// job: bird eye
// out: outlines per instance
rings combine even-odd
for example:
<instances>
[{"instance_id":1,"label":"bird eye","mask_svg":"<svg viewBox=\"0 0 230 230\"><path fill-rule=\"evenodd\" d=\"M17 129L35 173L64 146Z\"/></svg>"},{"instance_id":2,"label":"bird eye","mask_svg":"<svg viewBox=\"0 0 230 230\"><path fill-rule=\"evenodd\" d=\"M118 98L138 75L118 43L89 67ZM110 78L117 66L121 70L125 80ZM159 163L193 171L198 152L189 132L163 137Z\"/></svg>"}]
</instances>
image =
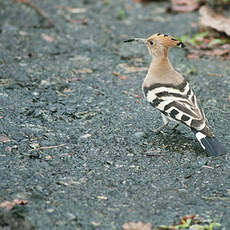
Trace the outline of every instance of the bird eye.
<instances>
[{"instance_id":1,"label":"bird eye","mask_svg":"<svg viewBox=\"0 0 230 230\"><path fill-rule=\"evenodd\" d=\"M154 43L151 39L149 43L152 45L154 44Z\"/></svg>"}]
</instances>

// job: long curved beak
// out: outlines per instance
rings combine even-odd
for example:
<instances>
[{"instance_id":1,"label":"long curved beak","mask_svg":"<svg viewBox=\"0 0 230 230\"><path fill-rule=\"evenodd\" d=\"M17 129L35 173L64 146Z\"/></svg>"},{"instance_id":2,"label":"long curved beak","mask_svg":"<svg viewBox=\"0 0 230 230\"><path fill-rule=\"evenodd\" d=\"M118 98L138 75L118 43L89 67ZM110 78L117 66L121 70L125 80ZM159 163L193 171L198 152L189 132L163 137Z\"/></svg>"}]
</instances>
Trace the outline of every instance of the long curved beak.
<instances>
[{"instance_id":1,"label":"long curved beak","mask_svg":"<svg viewBox=\"0 0 230 230\"><path fill-rule=\"evenodd\" d=\"M131 42L135 41L145 43L147 42L146 39L140 38L133 38L131 39L126 40L123 42Z\"/></svg>"}]
</instances>

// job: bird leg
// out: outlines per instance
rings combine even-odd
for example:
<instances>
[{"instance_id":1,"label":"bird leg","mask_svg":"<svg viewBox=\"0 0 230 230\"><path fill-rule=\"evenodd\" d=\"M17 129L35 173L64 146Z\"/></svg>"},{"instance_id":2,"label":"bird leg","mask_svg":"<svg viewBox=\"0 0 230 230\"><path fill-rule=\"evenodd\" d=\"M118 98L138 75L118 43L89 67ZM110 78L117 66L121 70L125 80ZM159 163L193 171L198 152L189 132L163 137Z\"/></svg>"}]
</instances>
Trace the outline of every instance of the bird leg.
<instances>
[{"instance_id":1,"label":"bird leg","mask_svg":"<svg viewBox=\"0 0 230 230\"><path fill-rule=\"evenodd\" d=\"M176 130L176 129L179 125L179 123L175 124L174 126L170 127L168 127L172 130Z\"/></svg>"},{"instance_id":2,"label":"bird leg","mask_svg":"<svg viewBox=\"0 0 230 230\"><path fill-rule=\"evenodd\" d=\"M163 114L161 114L162 118L164 124L158 128L154 130L155 133L159 133L164 127L168 126L169 121L168 121L167 117Z\"/></svg>"},{"instance_id":3,"label":"bird leg","mask_svg":"<svg viewBox=\"0 0 230 230\"><path fill-rule=\"evenodd\" d=\"M169 127L169 129L176 131L176 129L179 125L179 123L178 123L175 125L171 127L167 125L169 124L169 121L167 117L163 114L161 114L162 118L164 124L158 128L154 130L155 133L159 133L164 127L168 126Z\"/></svg>"}]
</instances>

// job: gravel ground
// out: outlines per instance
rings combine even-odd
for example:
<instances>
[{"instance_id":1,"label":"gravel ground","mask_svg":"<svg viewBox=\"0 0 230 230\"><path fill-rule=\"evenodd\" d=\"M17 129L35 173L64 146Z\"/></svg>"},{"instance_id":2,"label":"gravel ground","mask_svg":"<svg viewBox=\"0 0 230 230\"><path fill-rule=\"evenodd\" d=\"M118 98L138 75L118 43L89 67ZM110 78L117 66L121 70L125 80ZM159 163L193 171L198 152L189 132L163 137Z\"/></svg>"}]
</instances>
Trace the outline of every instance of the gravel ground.
<instances>
[{"instance_id":1,"label":"gravel ground","mask_svg":"<svg viewBox=\"0 0 230 230\"><path fill-rule=\"evenodd\" d=\"M230 229L230 174L229 155L221 156L215 159L208 157L196 141L192 133L185 126L180 126L176 132L169 130L159 134L152 133L152 129L161 125L161 117L142 97L141 84L150 60L147 49L138 44L122 44L123 40L130 37L145 37L158 32L179 36L195 32L191 25L198 20L198 13L178 14L165 14L166 2L157 2L147 5L134 4L131 0L79 0L56 0L34 1L54 23L54 27L50 27L47 20L39 15L31 6L8 0L1 0L0 5L0 167L0 202L18 199L29 201L27 205L14 207L9 213L0 208L0 229L85 229L100 229L105 230L120 229L125 222L136 221L151 222L153 226L172 223L180 217L189 214L196 214L208 219L213 219L222 224L222 229ZM183 49L173 49L170 54L173 65L181 72L186 74L186 78L190 83L205 111L211 127L218 139L230 150L230 104L227 99L230 92L230 71L229 62L207 58L196 60L187 60ZM136 67L134 72L130 72L126 65Z\"/></svg>"}]
</instances>

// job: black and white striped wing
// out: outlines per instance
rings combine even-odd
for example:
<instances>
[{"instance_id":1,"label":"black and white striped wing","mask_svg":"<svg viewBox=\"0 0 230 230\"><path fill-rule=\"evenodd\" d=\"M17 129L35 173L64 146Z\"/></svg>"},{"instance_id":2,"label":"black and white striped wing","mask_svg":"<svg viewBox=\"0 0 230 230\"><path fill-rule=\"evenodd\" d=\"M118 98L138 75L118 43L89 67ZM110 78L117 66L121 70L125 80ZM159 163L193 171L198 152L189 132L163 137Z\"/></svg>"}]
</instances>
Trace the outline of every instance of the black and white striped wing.
<instances>
[{"instance_id":1,"label":"black and white striped wing","mask_svg":"<svg viewBox=\"0 0 230 230\"><path fill-rule=\"evenodd\" d=\"M204 114L197 101L196 97L186 81L184 81L180 85L166 84L154 84L148 88L144 86L144 93L146 97L150 104L159 110L165 115L175 120L183 123L193 129L201 132L208 136L212 135L212 134L207 125L206 119Z\"/></svg>"}]
</instances>

